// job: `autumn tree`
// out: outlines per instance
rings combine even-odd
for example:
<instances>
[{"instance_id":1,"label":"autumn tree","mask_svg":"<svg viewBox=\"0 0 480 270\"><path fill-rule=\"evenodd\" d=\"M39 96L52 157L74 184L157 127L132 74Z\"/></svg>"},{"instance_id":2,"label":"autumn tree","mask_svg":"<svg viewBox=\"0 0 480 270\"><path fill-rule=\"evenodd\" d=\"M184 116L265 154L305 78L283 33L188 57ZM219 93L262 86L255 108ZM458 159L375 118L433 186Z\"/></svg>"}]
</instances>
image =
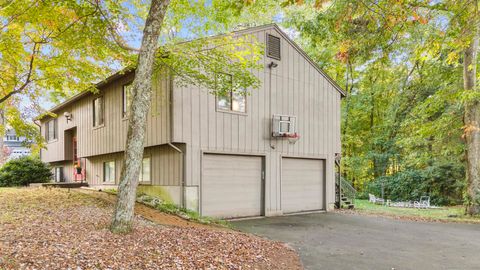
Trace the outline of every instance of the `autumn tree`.
<instances>
[{"instance_id":1,"label":"autumn tree","mask_svg":"<svg viewBox=\"0 0 480 270\"><path fill-rule=\"evenodd\" d=\"M284 1L286 8L285 24L298 31L300 41L326 71L343 84L349 93L343 104L342 114L343 172L361 191L371 184L389 182L391 199L411 199L426 194L432 195L436 203L455 203L461 196L464 184L468 184L466 203L471 214L477 212L479 185L478 168L477 115L478 99L475 71L478 65L475 46L478 42L478 1L341 1ZM465 138L465 145L460 139Z\"/></svg>"},{"instance_id":2,"label":"autumn tree","mask_svg":"<svg viewBox=\"0 0 480 270\"><path fill-rule=\"evenodd\" d=\"M61 1L51 0L18 0L14 1L3 1L0 5L0 66L1 70L0 83L0 126L3 131L7 123L17 130L18 134L28 136L41 142L38 132L31 132L37 128L31 124L27 125L29 115L25 112L21 112L22 104L29 102L33 104L30 109L35 110L36 114L43 112L39 104L42 98L50 97L55 101L83 90L88 89L94 90L91 82L100 80L113 71L115 64L128 65L128 52L118 47L111 34L108 22L102 15L97 7L90 5L88 0L84 1L70 0ZM3 132L0 132L0 145L3 145Z\"/></svg>"},{"instance_id":3,"label":"autumn tree","mask_svg":"<svg viewBox=\"0 0 480 270\"><path fill-rule=\"evenodd\" d=\"M464 33L465 41L463 61L463 77L464 89L467 95L472 95L476 97L471 100L467 100L465 106L465 110L464 123L465 121L464 134L466 143L467 169L467 212L471 215L476 215L480 214L480 101L478 95L480 91L477 85L477 67L480 32L480 24L479 1L471 1L465 4L465 9L470 10L464 18Z\"/></svg>"},{"instance_id":4,"label":"autumn tree","mask_svg":"<svg viewBox=\"0 0 480 270\"><path fill-rule=\"evenodd\" d=\"M118 196L111 228L112 232L127 232L131 230L134 213L134 207L136 196L136 187L138 184L138 177L141 165L140 164L143 157L145 132L146 126L146 116L151 104L152 80L155 57L158 48L159 38L164 18L170 1L168 0L152 0L147 18L145 24L142 41L138 56L138 62L133 83L132 90L131 112L128 118L128 128L124 162L122 169L118 191Z\"/></svg>"},{"instance_id":5,"label":"autumn tree","mask_svg":"<svg viewBox=\"0 0 480 270\"><path fill-rule=\"evenodd\" d=\"M174 76L176 84L196 84L206 88L215 93L223 94L231 90L235 91L258 86L258 79L251 73L252 69L258 68L258 56L260 47L249 37L235 37L231 35L224 35L208 38L200 38L187 42L179 43L180 39L167 30L167 38L161 36L162 30L166 30L173 26L177 31L182 25L182 18L203 15L208 15L214 23L218 18L218 9L221 5L221 1L213 1L209 3L202 1L194 3L186 1L152 0L148 14L145 21L141 45L138 50L138 57L132 89L132 99L130 107L125 155L118 190L118 196L111 228L113 232L123 233L131 231L134 214L134 207L139 174L143 156L147 114L151 104L152 86L152 79L155 73L161 76ZM189 29L195 34L206 34L213 30L217 31L223 27L210 23ZM229 73L236 79L233 85L216 80L218 73ZM231 10L231 6L223 6L223 10ZM167 9L171 9L171 17L168 17ZM223 19L223 26L227 23L230 19ZM206 13L207 8L210 12Z\"/></svg>"}]
</instances>

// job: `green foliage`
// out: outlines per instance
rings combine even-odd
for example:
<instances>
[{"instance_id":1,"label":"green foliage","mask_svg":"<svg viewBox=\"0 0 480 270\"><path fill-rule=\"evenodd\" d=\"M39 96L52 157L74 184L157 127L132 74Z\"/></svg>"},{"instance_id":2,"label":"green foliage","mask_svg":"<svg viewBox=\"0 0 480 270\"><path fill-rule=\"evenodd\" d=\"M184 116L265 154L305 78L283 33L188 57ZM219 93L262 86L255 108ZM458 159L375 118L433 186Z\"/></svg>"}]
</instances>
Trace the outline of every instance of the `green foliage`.
<instances>
[{"instance_id":1,"label":"green foliage","mask_svg":"<svg viewBox=\"0 0 480 270\"><path fill-rule=\"evenodd\" d=\"M225 221L209 217L201 216L197 212L181 207L180 207L175 204L164 201L158 198L147 195L142 193L137 193L137 201L141 203L145 204L158 210L165 213L178 216L185 219L204 224L214 224L224 226L229 226L229 223Z\"/></svg>"},{"instance_id":2,"label":"green foliage","mask_svg":"<svg viewBox=\"0 0 480 270\"><path fill-rule=\"evenodd\" d=\"M226 221L213 218L212 217L202 216L197 212L179 206L173 203L168 202L156 197L148 195L142 192L137 192L137 202L144 204L165 213L178 216L182 218L203 224L211 224L218 225L226 227L230 227L230 224ZM102 191L115 196L118 194L116 189L105 189Z\"/></svg>"},{"instance_id":3,"label":"green foliage","mask_svg":"<svg viewBox=\"0 0 480 270\"><path fill-rule=\"evenodd\" d=\"M104 5L111 8L110 12L104 14L98 6L99 1L69 0L60 1L54 0L35 1L27 0L16 0L14 1L0 1L0 68L2 76L0 76L0 108L7 115L5 124L15 129L18 135L26 135L29 140L39 145L32 151L36 152L44 145L38 128L31 123L30 119L44 112L41 104L50 99L55 103L86 89L95 90L92 86L92 82L99 81L114 71L116 66L131 64L131 54L117 45L112 36L111 25L115 20L123 18L122 10L118 8L122 3L115 1L110 1Z\"/></svg>"},{"instance_id":4,"label":"green foliage","mask_svg":"<svg viewBox=\"0 0 480 270\"><path fill-rule=\"evenodd\" d=\"M384 198L394 201L418 201L421 196L427 195L431 197L431 202L436 205L457 205L462 203L462 192L464 188L464 181L458 181L465 177L464 170L456 164L440 164L428 167L423 170L407 169L392 175L382 176L369 183L368 187L365 193L371 193L380 196L383 188L384 194Z\"/></svg>"},{"instance_id":5,"label":"green foliage","mask_svg":"<svg viewBox=\"0 0 480 270\"><path fill-rule=\"evenodd\" d=\"M285 24L297 30L300 42L310 55L347 90L348 95L342 102L342 173L364 195L370 191L378 196L383 182L388 199L396 200L418 200L420 195L430 195L436 204L460 203L462 197L462 190L465 186L465 169L463 133L463 112L465 103L478 100L478 94L463 92L461 54L469 37L463 31L470 26L466 23L473 13L465 11L464 4L448 1L440 1L436 3L385 0L370 2L339 0L327 1L286 1Z\"/></svg>"},{"instance_id":6,"label":"green foliage","mask_svg":"<svg viewBox=\"0 0 480 270\"><path fill-rule=\"evenodd\" d=\"M52 174L48 165L42 162L40 159L27 156L15 159L10 160L0 168L0 187L17 186L26 186L31 183L43 183L51 181Z\"/></svg>"},{"instance_id":7,"label":"green foliage","mask_svg":"<svg viewBox=\"0 0 480 270\"><path fill-rule=\"evenodd\" d=\"M213 38L203 38L178 44L166 45L162 48L158 58L158 67L172 73L176 78L175 82L181 86L190 84L202 86L207 89L211 89L220 95L228 93L230 90L237 91L243 91L250 87L253 89L258 88L259 84L258 78L254 76L253 71L260 69L261 65L259 63L262 48L251 36L241 37L235 37L231 35L224 35ZM230 74L234 81L221 80L217 79L219 74Z\"/></svg>"}]
</instances>

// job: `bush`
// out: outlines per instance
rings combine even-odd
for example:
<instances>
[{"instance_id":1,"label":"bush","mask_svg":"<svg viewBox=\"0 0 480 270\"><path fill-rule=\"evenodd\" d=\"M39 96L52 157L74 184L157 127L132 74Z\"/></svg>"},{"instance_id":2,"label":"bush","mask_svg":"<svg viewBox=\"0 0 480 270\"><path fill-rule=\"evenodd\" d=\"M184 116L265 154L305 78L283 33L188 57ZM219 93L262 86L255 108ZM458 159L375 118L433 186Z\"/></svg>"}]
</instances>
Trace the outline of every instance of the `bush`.
<instances>
[{"instance_id":1,"label":"bush","mask_svg":"<svg viewBox=\"0 0 480 270\"><path fill-rule=\"evenodd\" d=\"M462 192L465 187L464 175L465 173L462 167L458 167L448 163L440 163L421 169L407 169L392 175L380 177L369 184L365 193L371 193L377 196L381 195L382 186L383 184L385 198L394 201L418 201L420 197L426 195L431 197L432 204L441 205L453 205L462 203Z\"/></svg>"},{"instance_id":2,"label":"bush","mask_svg":"<svg viewBox=\"0 0 480 270\"><path fill-rule=\"evenodd\" d=\"M26 186L31 183L43 183L48 182L52 179L52 174L50 168L47 164L42 162L40 159L26 156L28 157L22 157L15 159L13 159L4 164L0 169L0 187L19 186Z\"/></svg>"}]
</instances>

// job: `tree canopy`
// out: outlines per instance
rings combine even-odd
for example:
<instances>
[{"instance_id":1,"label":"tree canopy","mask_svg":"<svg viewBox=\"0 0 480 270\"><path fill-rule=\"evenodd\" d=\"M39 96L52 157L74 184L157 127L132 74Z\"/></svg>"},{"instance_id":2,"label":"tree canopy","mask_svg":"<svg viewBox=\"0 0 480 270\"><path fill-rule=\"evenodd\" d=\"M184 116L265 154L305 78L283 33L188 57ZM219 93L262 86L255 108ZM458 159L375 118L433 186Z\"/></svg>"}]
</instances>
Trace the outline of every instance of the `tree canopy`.
<instances>
[{"instance_id":1,"label":"tree canopy","mask_svg":"<svg viewBox=\"0 0 480 270\"><path fill-rule=\"evenodd\" d=\"M342 105L342 173L361 191L379 193L383 191L389 199L418 199L418 195L429 194L437 204L460 203L464 198L480 206L480 186L471 181L480 178L473 175L472 165L480 165L469 156L480 144L474 140L477 136L478 86L477 59L479 27L478 1L426 1L383 0L379 1L315 0L250 0L246 1L224 0L175 0L170 3L161 28L158 54L155 59L155 68L167 70L179 78L178 83L195 83L221 92L223 88L213 74L224 72L233 73L238 79L233 88L255 87L258 82L248 71L257 68L255 56L261 48L247 40L235 39L230 35L218 35L243 27L275 21L283 26L327 73L343 86L348 94ZM35 127L22 124L26 113L17 106L25 99L33 101L31 110L38 111L39 98L49 97L54 101L91 87L91 83L124 66L135 66L143 28L150 1L90 1L21 0L1 3L0 61L2 70L0 81L0 109L4 109L7 120L34 137ZM213 40L203 38L218 34ZM242 45L244 50L232 50Z\"/></svg>"},{"instance_id":2,"label":"tree canopy","mask_svg":"<svg viewBox=\"0 0 480 270\"><path fill-rule=\"evenodd\" d=\"M382 187L388 198L396 200L418 199L420 195L431 195L435 203L447 204L461 202L465 188L465 153L463 116L466 103L478 98L478 92L468 92L463 88L462 69L462 55L472 36L465 34L474 10L468 9L469 1L441 1L434 3L427 1L338 1L306 1L300 5L292 5L287 11L287 25L297 30L302 44L321 66L345 86L349 96L343 101L342 116L343 175L352 181L357 189L380 195Z\"/></svg>"}]
</instances>

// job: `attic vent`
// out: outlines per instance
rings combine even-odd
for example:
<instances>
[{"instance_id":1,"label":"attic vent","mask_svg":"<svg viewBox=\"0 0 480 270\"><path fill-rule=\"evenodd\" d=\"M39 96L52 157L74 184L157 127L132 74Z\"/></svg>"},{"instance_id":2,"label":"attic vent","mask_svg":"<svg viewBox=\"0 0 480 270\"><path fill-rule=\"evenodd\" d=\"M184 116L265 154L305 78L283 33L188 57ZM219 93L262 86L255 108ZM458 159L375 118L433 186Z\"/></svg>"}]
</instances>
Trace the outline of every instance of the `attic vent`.
<instances>
[{"instance_id":1,"label":"attic vent","mask_svg":"<svg viewBox=\"0 0 480 270\"><path fill-rule=\"evenodd\" d=\"M280 38L269 34L267 34L267 56L271 58L273 58L279 60L281 59L281 55Z\"/></svg>"}]
</instances>

